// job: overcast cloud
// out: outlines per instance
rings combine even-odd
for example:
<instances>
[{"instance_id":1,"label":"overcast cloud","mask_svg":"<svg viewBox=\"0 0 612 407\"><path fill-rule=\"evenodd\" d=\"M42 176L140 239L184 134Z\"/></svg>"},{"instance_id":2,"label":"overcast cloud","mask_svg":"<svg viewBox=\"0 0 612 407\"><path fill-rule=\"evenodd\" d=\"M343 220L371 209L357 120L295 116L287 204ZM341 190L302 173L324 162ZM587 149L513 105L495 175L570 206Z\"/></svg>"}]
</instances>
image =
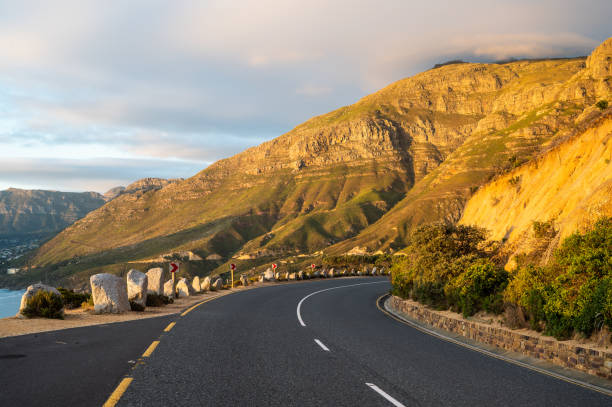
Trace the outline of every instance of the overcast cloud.
<instances>
[{"instance_id":1,"label":"overcast cloud","mask_svg":"<svg viewBox=\"0 0 612 407\"><path fill-rule=\"evenodd\" d=\"M310 117L350 103L390 83L450 59L460 58L472 61L487 61L516 57L553 57L585 55L610 35L611 1L512 0L464 1L358 1L248 1L55 1L0 2L0 189L12 187L100 191L147 176L188 177L217 160L284 133Z\"/></svg>"}]
</instances>

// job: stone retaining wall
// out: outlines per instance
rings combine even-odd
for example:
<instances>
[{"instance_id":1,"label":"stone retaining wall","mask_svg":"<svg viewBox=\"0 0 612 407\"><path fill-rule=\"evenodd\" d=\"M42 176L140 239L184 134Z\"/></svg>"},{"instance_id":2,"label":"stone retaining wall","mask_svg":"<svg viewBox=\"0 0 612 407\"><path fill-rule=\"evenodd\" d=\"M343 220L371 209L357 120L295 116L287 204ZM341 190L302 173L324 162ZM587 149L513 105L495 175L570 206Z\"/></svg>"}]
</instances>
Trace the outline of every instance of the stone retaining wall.
<instances>
[{"instance_id":1,"label":"stone retaining wall","mask_svg":"<svg viewBox=\"0 0 612 407\"><path fill-rule=\"evenodd\" d=\"M572 344L565 343L549 337L545 338L516 331L502 327L496 327L481 323L466 320L459 316L455 317L444 315L412 301L403 300L398 297L392 296L389 300L388 304L393 310L401 312L422 323L457 334L478 342L510 351L517 352L536 358L548 361L561 366L575 369L612 380L612 351L602 351Z\"/></svg>"}]
</instances>

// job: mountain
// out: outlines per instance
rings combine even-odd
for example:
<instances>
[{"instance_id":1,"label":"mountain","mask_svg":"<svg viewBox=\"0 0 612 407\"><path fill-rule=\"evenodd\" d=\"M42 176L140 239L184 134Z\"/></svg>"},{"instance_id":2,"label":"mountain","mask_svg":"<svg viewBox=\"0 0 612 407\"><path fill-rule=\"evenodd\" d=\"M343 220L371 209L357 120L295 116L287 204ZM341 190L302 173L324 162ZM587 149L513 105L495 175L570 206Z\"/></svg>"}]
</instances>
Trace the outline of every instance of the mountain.
<instances>
[{"instance_id":1,"label":"mountain","mask_svg":"<svg viewBox=\"0 0 612 407\"><path fill-rule=\"evenodd\" d=\"M103 196L94 192L75 193L39 190L25 190L11 188L0 192L0 236L50 235L56 233L84 216L88 213L102 206L105 202Z\"/></svg>"},{"instance_id":2,"label":"mountain","mask_svg":"<svg viewBox=\"0 0 612 407\"><path fill-rule=\"evenodd\" d=\"M103 194L104 197L106 201L109 201L115 198L121 194L126 188L123 186L118 186L110 189Z\"/></svg>"},{"instance_id":3,"label":"mountain","mask_svg":"<svg viewBox=\"0 0 612 407\"><path fill-rule=\"evenodd\" d=\"M118 186L111 189L104 193L104 196L107 201L114 199L122 194L130 194L150 191L153 190L158 190L169 184L176 183L184 180L182 178L172 179L152 178L144 178L136 181L126 187L122 186Z\"/></svg>"},{"instance_id":4,"label":"mountain","mask_svg":"<svg viewBox=\"0 0 612 407\"><path fill-rule=\"evenodd\" d=\"M350 105L305 122L284 135L216 163L188 179L129 194L122 194L71 226L40 248L33 261L37 267L57 265L57 274L85 273L170 252L191 251L204 258L213 253L227 259L233 256L251 260L252 264L276 257L286 257L323 250L327 253L390 251L404 247L409 230L420 224L438 220L459 221L466 203L479 187L574 136L579 128L602 112L593 105L611 96L610 69L612 42L610 38L587 58L522 61L494 64L461 63L442 66L397 82ZM70 262L72 269L61 269Z\"/></svg>"}]
</instances>

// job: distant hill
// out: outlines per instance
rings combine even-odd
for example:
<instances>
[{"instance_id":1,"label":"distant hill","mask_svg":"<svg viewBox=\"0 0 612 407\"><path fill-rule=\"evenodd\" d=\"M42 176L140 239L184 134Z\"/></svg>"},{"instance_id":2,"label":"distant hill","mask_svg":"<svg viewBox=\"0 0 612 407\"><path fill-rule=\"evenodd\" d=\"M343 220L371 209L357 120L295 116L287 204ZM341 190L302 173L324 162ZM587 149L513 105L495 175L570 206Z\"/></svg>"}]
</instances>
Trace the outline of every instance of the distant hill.
<instances>
[{"instance_id":1,"label":"distant hill","mask_svg":"<svg viewBox=\"0 0 612 407\"><path fill-rule=\"evenodd\" d=\"M575 136L584 125L603 113L594 106L600 99L612 100L612 39L608 39L587 58L577 58L511 62L503 64L458 63L442 66L394 83L350 105L313 118L277 138L215 163L189 179L120 195L63 231L39 249L33 263L62 276L73 274L83 279L96 270L117 270L132 261L152 258L169 252L192 251L202 258L214 253L225 259L236 257L244 269L273 259L319 252L330 254L392 252L405 247L411 230L421 224L435 221L458 222L466 204L480 187Z\"/></svg>"},{"instance_id":2,"label":"distant hill","mask_svg":"<svg viewBox=\"0 0 612 407\"><path fill-rule=\"evenodd\" d=\"M76 193L39 190L25 190L12 188L0 192L0 236L52 235L56 233L77 221L88 213L104 205L106 201L102 195L93 192Z\"/></svg>"}]
</instances>

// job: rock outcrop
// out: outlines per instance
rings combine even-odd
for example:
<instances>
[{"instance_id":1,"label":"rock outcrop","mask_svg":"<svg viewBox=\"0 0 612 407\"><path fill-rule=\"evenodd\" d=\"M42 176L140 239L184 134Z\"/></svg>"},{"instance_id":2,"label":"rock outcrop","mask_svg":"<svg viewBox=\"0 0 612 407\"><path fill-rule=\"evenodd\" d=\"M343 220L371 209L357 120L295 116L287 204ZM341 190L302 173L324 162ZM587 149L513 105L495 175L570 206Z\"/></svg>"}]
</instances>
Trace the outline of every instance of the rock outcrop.
<instances>
[{"instance_id":1,"label":"rock outcrop","mask_svg":"<svg viewBox=\"0 0 612 407\"><path fill-rule=\"evenodd\" d=\"M126 281L127 285L128 299L129 301L134 303L143 308L146 307L146 303L148 286L148 279L147 275L137 270L133 269L128 272Z\"/></svg>"},{"instance_id":2,"label":"rock outcrop","mask_svg":"<svg viewBox=\"0 0 612 407\"><path fill-rule=\"evenodd\" d=\"M121 313L130 311L126 281L116 275L105 273L101 273L90 276L90 282L94 307L94 312L99 313Z\"/></svg>"}]
</instances>

